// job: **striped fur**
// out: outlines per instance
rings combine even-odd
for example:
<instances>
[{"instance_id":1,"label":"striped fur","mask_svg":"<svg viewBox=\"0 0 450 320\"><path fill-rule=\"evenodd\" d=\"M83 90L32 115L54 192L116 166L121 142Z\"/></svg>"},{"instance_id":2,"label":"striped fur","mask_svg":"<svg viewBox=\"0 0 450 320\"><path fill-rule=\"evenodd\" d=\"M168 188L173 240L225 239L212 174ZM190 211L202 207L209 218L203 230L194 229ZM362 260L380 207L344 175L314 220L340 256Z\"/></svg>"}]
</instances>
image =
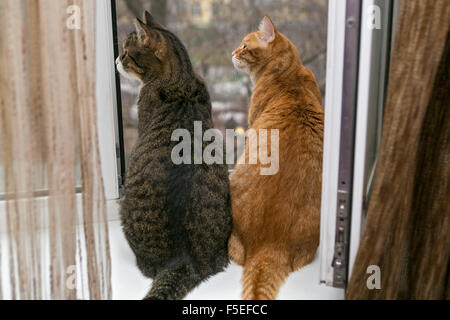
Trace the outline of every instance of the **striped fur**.
<instances>
[{"instance_id":1,"label":"striped fur","mask_svg":"<svg viewBox=\"0 0 450 320\"><path fill-rule=\"evenodd\" d=\"M242 281L243 289L242 297L246 300L275 300L280 287L284 282L290 271L287 261L280 261L276 259L276 253L270 253L268 254L260 253L252 257L248 258L244 269Z\"/></svg>"},{"instance_id":2,"label":"striped fur","mask_svg":"<svg viewBox=\"0 0 450 320\"><path fill-rule=\"evenodd\" d=\"M173 131L180 128L188 130L193 138L194 121L203 121L203 131L212 128L210 99L205 84L194 72L185 47L176 36L155 22L150 14L146 12L146 23L137 20L138 32L131 34L125 42L120 60L124 71L140 79L143 85L139 96L139 138L130 159L125 186L125 196L121 208L122 229L136 257L138 266L144 275L153 279L152 287L145 299L182 299L194 288L207 278L223 270L228 264L227 242L231 231L231 220L228 173L226 165L175 165L171 160L172 149L178 143L170 141Z\"/></svg>"}]
</instances>

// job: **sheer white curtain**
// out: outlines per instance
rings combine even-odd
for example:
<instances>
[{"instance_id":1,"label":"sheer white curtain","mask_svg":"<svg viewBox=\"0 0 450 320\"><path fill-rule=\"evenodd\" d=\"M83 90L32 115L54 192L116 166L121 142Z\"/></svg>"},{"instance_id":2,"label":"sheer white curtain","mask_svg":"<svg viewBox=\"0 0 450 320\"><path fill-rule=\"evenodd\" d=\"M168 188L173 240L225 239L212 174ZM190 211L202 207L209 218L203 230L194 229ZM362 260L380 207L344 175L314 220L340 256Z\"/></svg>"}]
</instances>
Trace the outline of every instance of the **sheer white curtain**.
<instances>
[{"instance_id":1,"label":"sheer white curtain","mask_svg":"<svg viewBox=\"0 0 450 320\"><path fill-rule=\"evenodd\" d=\"M86 0L0 0L0 139L1 154L0 161L3 172L4 210L0 210L0 223L4 232L0 246L0 298L23 299L111 299L111 273L106 210L97 135L95 85L95 19L96 1ZM80 181L81 195L76 194L76 181Z\"/></svg>"}]
</instances>

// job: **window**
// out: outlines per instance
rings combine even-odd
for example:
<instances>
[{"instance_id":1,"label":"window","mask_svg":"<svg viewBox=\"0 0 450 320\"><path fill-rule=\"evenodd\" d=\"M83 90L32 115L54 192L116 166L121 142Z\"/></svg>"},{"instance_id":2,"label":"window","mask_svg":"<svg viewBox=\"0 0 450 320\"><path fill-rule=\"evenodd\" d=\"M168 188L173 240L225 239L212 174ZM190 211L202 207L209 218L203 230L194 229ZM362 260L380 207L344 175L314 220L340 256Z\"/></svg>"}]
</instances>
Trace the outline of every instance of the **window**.
<instances>
[{"instance_id":1,"label":"window","mask_svg":"<svg viewBox=\"0 0 450 320\"><path fill-rule=\"evenodd\" d=\"M201 17L202 13L202 8L200 3L196 2L192 5L192 15L194 18L198 18Z\"/></svg>"},{"instance_id":2,"label":"window","mask_svg":"<svg viewBox=\"0 0 450 320\"><path fill-rule=\"evenodd\" d=\"M214 18L218 17L220 13L220 4L216 2L215 1L212 5L212 13Z\"/></svg>"}]
</instances>

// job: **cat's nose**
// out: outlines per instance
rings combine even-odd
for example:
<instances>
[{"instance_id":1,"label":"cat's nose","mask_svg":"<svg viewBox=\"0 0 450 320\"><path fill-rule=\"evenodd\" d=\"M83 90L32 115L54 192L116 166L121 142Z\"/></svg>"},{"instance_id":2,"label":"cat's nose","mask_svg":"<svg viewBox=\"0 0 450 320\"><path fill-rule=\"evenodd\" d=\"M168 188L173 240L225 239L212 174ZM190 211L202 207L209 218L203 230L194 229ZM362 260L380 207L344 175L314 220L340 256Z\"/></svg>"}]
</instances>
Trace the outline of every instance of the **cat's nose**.
<instances>
[{"instance_id":1,"label":"cat's nose","mask_svg":"<svg viewBox=\"0 0 450 320\"><path fill-rule=\"evenodd\" d=\"M120 58L117 58L115 62L115 63L117 66L120 62Z\"/></svg>"}]
</instances>

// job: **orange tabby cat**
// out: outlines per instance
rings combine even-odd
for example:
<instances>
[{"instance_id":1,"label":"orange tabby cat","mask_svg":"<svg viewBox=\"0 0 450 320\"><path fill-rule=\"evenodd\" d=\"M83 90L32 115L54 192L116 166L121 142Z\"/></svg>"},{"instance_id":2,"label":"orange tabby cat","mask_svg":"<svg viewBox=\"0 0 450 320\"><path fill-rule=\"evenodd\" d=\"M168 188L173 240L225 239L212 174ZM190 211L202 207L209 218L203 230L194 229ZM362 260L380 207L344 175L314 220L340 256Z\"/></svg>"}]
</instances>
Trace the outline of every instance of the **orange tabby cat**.
<instances>
[{"instance_id":1,"label":"orange tabby cat","mask_svg":"<svg viewBox=\"0 0 450 320\"><path fill-rule=\"evenodd\" d=\"M274 175L261 175L260 169L263 165L237 164L231 178L231 189L233 220L233 231L229 243L229 253L232 260L243 267L243 299L275 299L280 287L289 274L312 262L319 243L323 133L323 113L321 95L315 78L312 72L303 66L297 49L285 36L277 31L270 18L265 16L259 30L246 36L238 49L233 52L233 62L238 69L248 71L255 85L249 112L249 124L251 129L279 129L279 172ZM246 145L245 159L248 164L249 146Z\"/></svg>"}]
</instances>

